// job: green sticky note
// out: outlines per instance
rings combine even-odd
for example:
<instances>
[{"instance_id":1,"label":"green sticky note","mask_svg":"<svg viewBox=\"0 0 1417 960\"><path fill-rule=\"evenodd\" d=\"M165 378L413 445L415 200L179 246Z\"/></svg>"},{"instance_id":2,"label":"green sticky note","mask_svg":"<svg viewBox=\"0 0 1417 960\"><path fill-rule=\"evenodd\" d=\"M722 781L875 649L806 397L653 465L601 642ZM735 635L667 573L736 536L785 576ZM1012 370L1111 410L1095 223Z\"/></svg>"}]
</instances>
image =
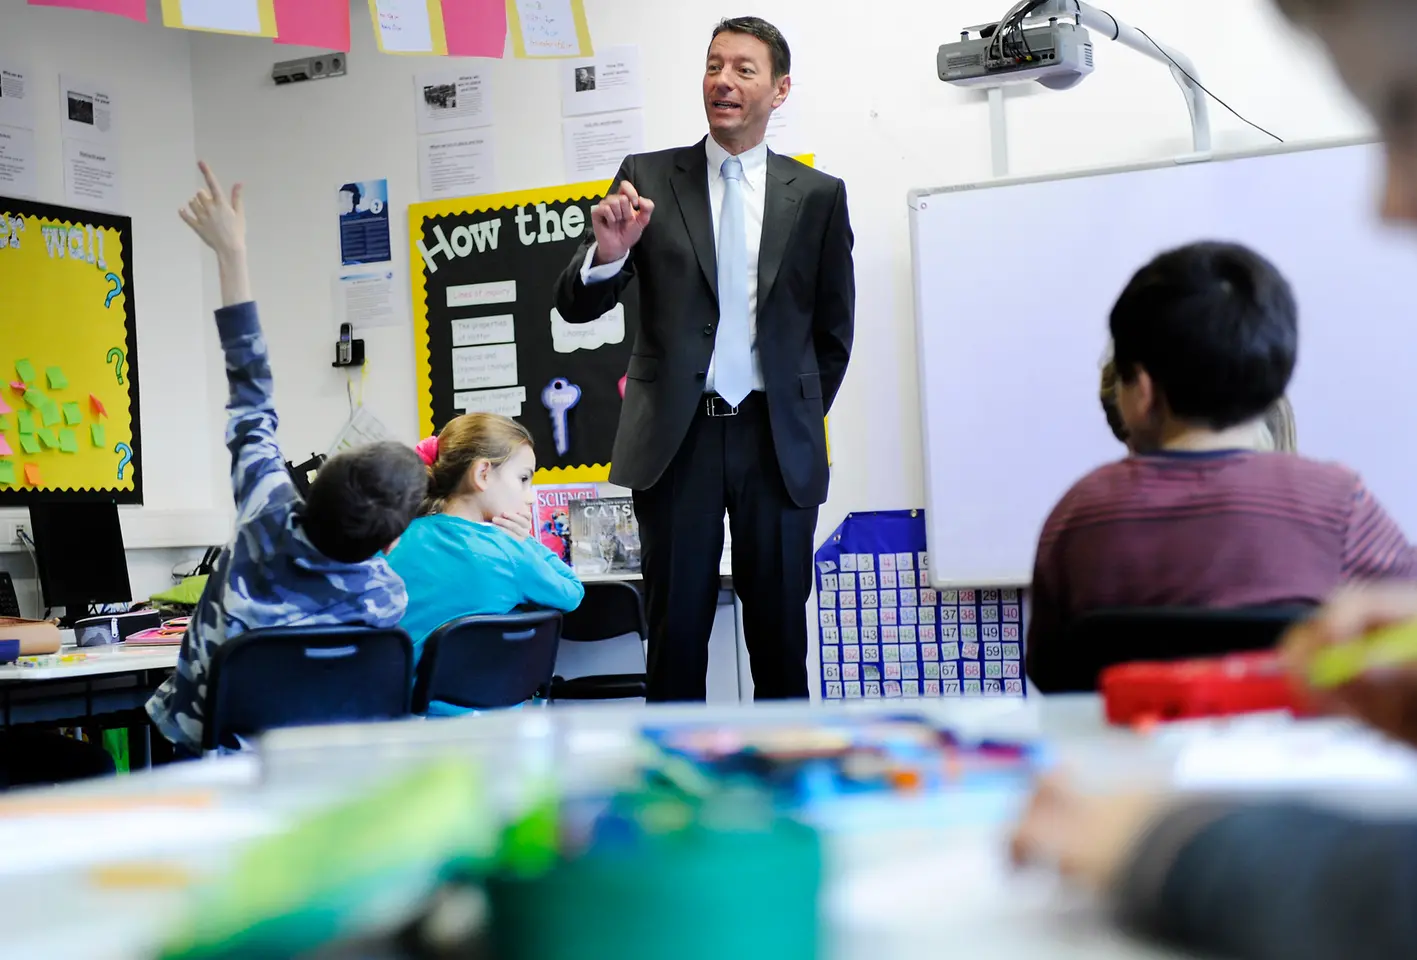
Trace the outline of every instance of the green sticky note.
<instances>
[{"instance_id":1,"label":"green sticky note","mask_svg":"<svg viewBox=\"0 0 1417 960\"><path fill-rule=\"evenodd\" d=\"M31 432L30 434L22 434L20 438L21 447L26 454L38 454L41 448L38 437Z\"/></svg>"},{"instance_id":2,"label":"green sticky note","mask_svg":"<svg viewBox=\"0 0 1417 960\"><path fill-rule=\"evenodd\" d=\"M0 459L0 486L10 485L14 484L16 477L13 461Z\"/></svg>"},{"instance_id":3,"label":"green sticky note","mask_svg":"<svg viewBox=\"0 0 1417 960\"><path fill-rule=\"evenodd\" d=\"M9 418L7 416L0 415L0 434L10 429Z\"/></svg>"},{"instance_id":4,"label":"green sticky note","mask_svg":"<svg viewBox=\"0 0 1417 960\"><path fill-rule=\"evenodd\" d=\"M90 426L93 445L99 448L106 448L105 431L105 427L101 424L94 424Z\"/></svg>"},{"instance_id":5,"label":"green sticky note","mask_svg":"<svg viewBox=\"0 0 1417 960\"><path fill-rule=\"evenodd\" d=\"M58 404L51 400L46 399L45 403L40 409L42 420L44 426L52 426L60 423L62 419L62 415Z\"/></svg>"},{"instance_id":6,"label":"green sticky note","mask_svg":"<svg viewBox=\"0 0 1417 960\"><path fill-rule=\"evenodd\" d=\"M35 425L33 416L31 412L26 410L17 411L18 429L21 434L33 434L35 430Z\"/></svg>"},{"instance_id":7,"label":"green sticky note","mask_svg":"<svg viewBox=\"0 0 1417 960\"><path fill-rule=\"evenodd\" d=\"M38 438L42 440L45 447L51 449L58 447L59 443L59 439L58 432L52 428L46 428L38 431Z\"/></svg>"},{"instance_id":8,"label":"green sticky note","mask_svg":"<svg viewBox=\"0 0 1417 960\"><path fill-rule=\"evenodd\" d=\"M59 390L66 389L69 384L65 375L60 367L54 366L46 369L46 376L49 388L52 390Z\"/></svg>"},{"instance_id":9,"label":"green sticky note","mask_svg":"<svg viewBox=\"0 0 1417 960\"><path fill-rule=\"evenodd\" d=\"M36 379L36 373L34 368L30 361L26 359L21 359L16 361L15 368L18 378L26 384L33 383Z\"/></svg>"},{"instance_id":10,"label":"green sticky note","mask_svg":"<svg viewBox=\"0 0 1417 960\"><path fill-rule=\"evenodd\" d=\"M78 452L78 443L76 434L74 430L67 428L63 428L58 431L59 443L59 448L66 453L74 453Z\"/></svg>"},{"instance_id":11,"label":"green sticky note","mask_svg":"<svg viewBox=\"0 0 1417 960\"><path fill-rule=\"evenodd\" d=\"M48 397L38 388L32 387L26 391L25 396L26 403L31 407L37 409L41 409L45 403L50 402Z\"/></svg>"},{"instance_id":12,"label":"green sticky note","mask_svg":"<svg viewBox=\"0 0 1417 960\"><path fill-rule=\"evenodd\" d=\"M65 423L72 426L81 423L82 415L78 402L67 402L62 405L63 415Z\"/></svg>"}]
</instances>

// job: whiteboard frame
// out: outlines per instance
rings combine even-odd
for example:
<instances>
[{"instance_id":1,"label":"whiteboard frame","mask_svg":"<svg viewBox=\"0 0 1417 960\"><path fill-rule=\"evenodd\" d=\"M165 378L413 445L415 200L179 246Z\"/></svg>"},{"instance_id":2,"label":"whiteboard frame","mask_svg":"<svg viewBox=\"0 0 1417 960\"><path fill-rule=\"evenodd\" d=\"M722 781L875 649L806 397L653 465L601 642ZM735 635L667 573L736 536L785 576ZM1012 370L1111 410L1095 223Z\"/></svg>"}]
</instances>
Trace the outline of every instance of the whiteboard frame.
<instances>
[{"instance_id":1,"label":"whiteboard frame","mask_svg":"<svg viewBox=\"0 0 1417 960\"><path fill-rule=\"evenodd\" d=\"M1109 165L1043 174L997 178L956 185L911 189L907 195L910 224L913 311L915 316L917 375L921 391L920 417L922 454L925 472L925 501L927 518L933 515L935 508L931 478L933 470L930 427L931 407L924 394L928 378L926 353L923 347L923 321L918 220L918 212L928 208L930 198L941 195L1034 183L1060 181L1157 169L1185 165L1231 161L1311 151L1376 145L1382 142L1374 135L1287 143L1234 152L1182 155L1168 159ZM1027 588L1031 586L1032 572L1009 578L936 579L932 526L926 521L926 547L930 558L930 585L936 589L992 589Z\"/></svg>"}]
</instances>

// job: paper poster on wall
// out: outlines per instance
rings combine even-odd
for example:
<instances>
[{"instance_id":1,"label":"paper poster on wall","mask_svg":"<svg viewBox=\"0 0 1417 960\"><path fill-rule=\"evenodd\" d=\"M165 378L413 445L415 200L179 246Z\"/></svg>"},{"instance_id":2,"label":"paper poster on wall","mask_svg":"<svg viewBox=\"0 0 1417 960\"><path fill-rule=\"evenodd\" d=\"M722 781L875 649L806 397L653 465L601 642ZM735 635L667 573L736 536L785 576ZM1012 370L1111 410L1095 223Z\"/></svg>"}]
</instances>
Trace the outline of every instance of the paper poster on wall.
<instances>
[{"instance_id":1,"label":"paper poster on wall","mask_svg":"<svg viewBox=\"0 0 1417 960\"><path fill-rule=\"evenodd\" d=\"M513 38L515 56L525 58L590 57L594 55L582 0L508 0L509 27Z\"/></svg>"},{"instance_id":2,"label":"paper poster on wall","mask_svg":"<svg viewBox=\"0 0 1417 960\"><path fill-rule=\"evenodd\" d=\"M32 130L0 126L0 195L35 198L38 192L37 161L37 147L35 135Z\"/></svg>"},{"instance_id":3,"label":"paper poster on wall","mask_svg":"<svg viewBox=\"0 0 1417 960\"><path fill-rule=\"evenodd\" d=\"M142 480L132 235L129 218L0 197L0 288L5 294L4 332L0 339L0 396L13 415L0 416L0 434L15 456L12 482L0 483L0 503L12 504L54 495L142 503Z\"/></svg>"},{"instance_id":4,"label":"paper poster on wall","mask_svg":"<svg viewBox=\"0 0 1417 960\"><path fill-rule=\"evenodd\" d=\"M27 68L14 61L0 57L0 125L29 130L35 130L37 118L31 76Z\"/></svg>"},{"instance_id":5,"label":"paper poster on wall","mask_svg":"<svg viewBox=\"0 0 1417 960\"><path fill-rule=\"evenodd\" d=\"M554 284L590 230L589 210L609 186L604 181L549 189L419 204L410 207L411 278L421 430L427 436L464 411L488 410L516 417L532 433L539 456L538 482L605 480L621 403L618 383L625 374L639 314L637 282L632 282L608 323L591 324L589 337L572 346L554 310ZM553 407L557 398L573 389L580 391L575 405L558 413ZM564 443L558 444L554 426L558 415L565 419ZM551 395L557 382L563 384L561 394Z\"/></svg>"},{"instance_id":6,"label":"paper poster on wall","mask_svg":"<svg viewBox=\"0 0 1417 960\"><path fill-rule=\"evenodd\" d=\"M803 129L800 105L802 104L800 86L794 83L786 100L770 116L765 139L770 149L781 154L791 154L809 149L808 139Z\"/></svg>"},{"instance_id":7,"label":"paper poster on wall","mask_svg":"<svg viewBox=\"0 0 1417 960\"><path fill-rule=\"evenodd\" d=\"M442 17L442 0L368 0L377 44L381 53L402 54L446 55L447 49Z\"/></svg>"},{"instance_id":8,"label":"paper poster on wall","mask_svg":"<svg viewBox=\"0 0 1417 960\"><path fill-rule=\"evenodd\" d=\"M387 179L344 182L337 191L339 218L341 264L350 265L390 262L392 253L391 246Z\"/></svg>"},{"instance_id":9,"label":"paper poster on wall","mask_svg":"<svg viewBox=\"0 0 1417 960\"><path fill-rule=\"evenodd\" d=\"M432 134L491 125L494 121L491 96L491 73L482 67L474 66L456 69L424 72L415 76L414 82L419 134Z\"/></svg>"},{"instance_id":10,"label":"paper poster on wall","mask_svg":"<svg viewBox=\"0 0 1417 960\"><path fill-rule=\"evenodd\" d=\"M492 128L481 128L477 130L421 137L419 141L420 193L424 201L483 194L495 189L495 160Z\"/></svg>"},{"instance_id":11,"label":"paper poster on wall","mask_svg":"<svg viewBox=\"0 0 1417 960\"><path fill-rule=\"evenodd\" d=\"M336 325L350 323L356 332L369 327L396 326L403 322L405 315L392 264L371 264L364 268L342 268L334 278L336 314Z\"/></svg>"},{"instance_id":12,"label":"paper poster on wall","mask_svg":"<svg viewBox=\"0 0 1417 960\"><path fill-rule=\"evenodd\" d=\"M572 181L595 180L614 177L626 155L644 151L643 111L632 110L618 113L563 119L563 149L566 174Z\"/></svg>"},{"instance_id":13,"label":"paper poster on wall","mask_svg":"<svg viewBox=\"0 0 1417 960\"><path fill-rule=\"evenodd\" d=\"M458 0L443 5L443 13L448 55L458 57L479 57L500 59L504 56L507 34L507 17L506 0Z\"/></svg>"},{"instance_id":14,"label":"paper poster on wall","mask_svg":"<svg viewBox=\"0 0 1417 960\"><path fill-rule=\"evenodd\" d=\"M147 22L147 0L28 0L29 5L93 11L121 16L141 22Z\"/></svg>"},{"instance_id":15,"label":"paper poster on wall","mask_svg":"<svg viewBox=\"0 0 1417 960\"><path fill-rule=\"evenodd\" d=\"M591 58L564 61L562 65L562 113L567 117L640 108L644 107L644 90L639 46L607 47Z\"/></svg>"},{"instance_id":16,"label":"paper poster on wall","mask_svg":"<svg viewBox=\"0 0 1417 960\"><path fill-rule=\"evenodd\" d=\"M114 135L117 122L115 97L109 85L71 75L61 75L61 130L64 137L106 144Z\"/></svg>"},{"instance_id":17,"label":"paper poster on wall","mask_svg":"<svg viewBox=\"0 0 1417 960\"><path fill-rule=\"evenodd\" d=\"M275 37L277 30L273 0L161 0L164 26L172 28L267 37Z\"/></svg>"},{"instance_id":18,"label":"paper poster on wall","mask_svg":"<svg viewBox=\"0 0 1417 960\"><path fill-rule=\"evenodd\" d=\"M123 207L121 173L115 143L99 144L75 139L65 139L63 144L65 191L66 202L75 206L120 213Z\"/></svg>"}]
</instances>

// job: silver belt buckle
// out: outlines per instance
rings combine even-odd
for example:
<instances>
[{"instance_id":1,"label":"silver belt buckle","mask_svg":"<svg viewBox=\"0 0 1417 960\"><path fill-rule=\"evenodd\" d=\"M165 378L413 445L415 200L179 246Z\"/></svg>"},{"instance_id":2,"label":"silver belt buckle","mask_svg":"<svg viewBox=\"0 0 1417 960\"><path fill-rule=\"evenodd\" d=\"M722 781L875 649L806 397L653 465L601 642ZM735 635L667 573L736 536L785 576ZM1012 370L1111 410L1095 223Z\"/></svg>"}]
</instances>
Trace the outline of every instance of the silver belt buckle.
<instances>
[{"instance_id":1,"label":"silver belt buckle","mask_svg":"<svg viewBox=\"0 0 1417 960\"><path fill-rule=\"evenodd\" d=\"M711 418L719 418L736 416L740 409L736 406L731 406L722 397L715 395L705 396L705 407L706 415Z\"/></svg>"}]
</instances>

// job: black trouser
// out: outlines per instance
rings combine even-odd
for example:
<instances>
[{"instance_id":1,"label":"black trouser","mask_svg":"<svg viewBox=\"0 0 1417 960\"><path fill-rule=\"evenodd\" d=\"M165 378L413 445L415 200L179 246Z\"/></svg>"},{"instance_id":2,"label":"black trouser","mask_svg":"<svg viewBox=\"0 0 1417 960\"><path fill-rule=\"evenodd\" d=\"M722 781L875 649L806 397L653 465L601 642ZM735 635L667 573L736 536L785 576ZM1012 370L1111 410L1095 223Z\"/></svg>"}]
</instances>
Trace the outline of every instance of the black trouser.
<instances>
[{"instance_id":1,"label":"black trouser","mask_svg":"<svg viewBox=\"0 0 1417 960\"><path fill-rule=\"evenodd\" d=\"M116 768L113 759L101 745L82 741L50 731L19 728L0 731L0 791L12 787L50 785L93 777L113 774Z\"/></svg>"},{"instance_id":2,"label":"black trouser","mask_svg":"<svg viewBox=\"0 0 1417 960\"><path fill-rule=\"evenodd\" d=\"M634 494L641 539L647 615L649 623L648 699L652 701L704 701L709 641L717 605L724 511L729 514L734 586L743 606L744 630L757 700L808 697L806 605L812 585L812 551L818 508L798 508L785 489L774 449L765 396L754 392L733 416L711 417L702 406L672 463L654 487Z\"/></svg>"}]
</instances>

